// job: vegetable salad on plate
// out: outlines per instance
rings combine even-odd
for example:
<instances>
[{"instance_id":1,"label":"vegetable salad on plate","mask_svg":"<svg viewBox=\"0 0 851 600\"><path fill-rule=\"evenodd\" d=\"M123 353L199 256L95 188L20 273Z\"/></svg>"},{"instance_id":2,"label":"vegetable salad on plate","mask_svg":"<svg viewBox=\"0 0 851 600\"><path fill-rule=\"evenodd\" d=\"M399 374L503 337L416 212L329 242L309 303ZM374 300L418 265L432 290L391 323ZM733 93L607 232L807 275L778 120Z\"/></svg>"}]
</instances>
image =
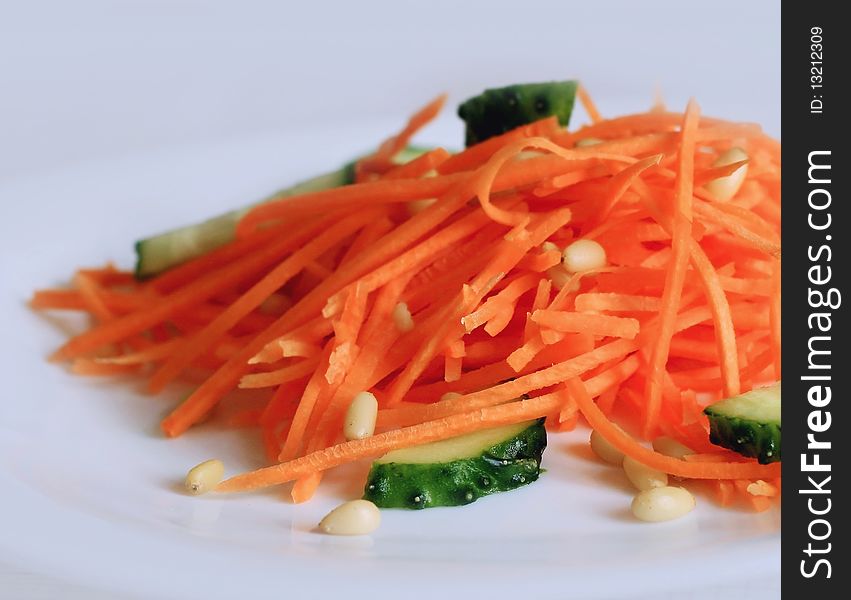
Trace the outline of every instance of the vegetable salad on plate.
<instances>
[{"instance_id":1,"label":"vegetable salad on plate","mask_svg":"<svg viewBox=\"0 0 851 600\"><path fill-rule=\"evenodd\" d=\"M780 145L755 125L705 117L694 100L678 113L658 103L645 112L605 118L579 82L563 81L492 88L458 106L467 146L460 150L413 145L413 138L442 110L447 98L439 95L373 151L349 163L226 214L137 241L135 269L87 268L75 272L72 287L36 291L30 304L38 310L80 310L93 316L90 329L68 340L52 357L84 376L127 374L145 378L149 391L157 394L179 380L195 387L161 422L164 435L175 438L210 417L261 437L269 464L224 478L228 467L214 457L189 471L186 482L189 493L238 493L290 483L293 502L310 501L327 471L358 460L373 460L361 499L352 498L321 521L321 532L362 535L378 527L381 510L464 505L550 477L541 469L549 435L588 426L593 453L621 469L636 489L631 511L640 521L661 521L686 516L699 498L766 511L778 502L780 486ZM574 105L581 106L589 122L571 128Z\"/></svg>"}]
</instances>

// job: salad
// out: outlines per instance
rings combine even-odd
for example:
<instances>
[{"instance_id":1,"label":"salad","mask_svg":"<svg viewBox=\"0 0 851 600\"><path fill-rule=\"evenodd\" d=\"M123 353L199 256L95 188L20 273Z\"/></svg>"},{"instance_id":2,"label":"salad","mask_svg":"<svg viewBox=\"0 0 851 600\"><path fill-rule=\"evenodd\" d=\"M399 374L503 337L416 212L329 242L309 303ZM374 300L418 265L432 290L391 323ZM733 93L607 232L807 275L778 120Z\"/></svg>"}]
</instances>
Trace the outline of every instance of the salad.
<instances>
[{"instance_id":1,"label":"salad","mask_svg":"<svg viewBox=\"0 0 851 600\"><path fill-rule=\"evenodd\" d=\"M574 80L493 88L459 105L467 147L459 151L411 145L414 135L438 115L447 97L435 98L370 154L244 208L136 242L135 272L106 267L78 270L70 288L36 291L30 303L38 310L82 310L94 318L90 329L68 340L52 357L82 376L144 376L154 394L181 380L197 386L161 423L165 436L175 437L211 417L260 435L270 464L225 479L226 466L214 459L194 467L185 478L189 492L244 492L290 482L293 502L308 502L329 470L360 459L373 460L362 498L342 505L321 522L323 532L364 533L378 525L380 509L468 505L484 496L531 484L539 478L548 435L590 425L592 449L603 461L621 466L636 489L632 513L645 522L678 518L693 508L695 495L677 482L697 482L719 502L766 510L779 499L781 446L780 397L780 145L757 126L704 117L694 100L679 114L658 103L646 112L604 119L585 89ZM591 123L567 128L577 99Z\"/></svg>"}]
</instances>

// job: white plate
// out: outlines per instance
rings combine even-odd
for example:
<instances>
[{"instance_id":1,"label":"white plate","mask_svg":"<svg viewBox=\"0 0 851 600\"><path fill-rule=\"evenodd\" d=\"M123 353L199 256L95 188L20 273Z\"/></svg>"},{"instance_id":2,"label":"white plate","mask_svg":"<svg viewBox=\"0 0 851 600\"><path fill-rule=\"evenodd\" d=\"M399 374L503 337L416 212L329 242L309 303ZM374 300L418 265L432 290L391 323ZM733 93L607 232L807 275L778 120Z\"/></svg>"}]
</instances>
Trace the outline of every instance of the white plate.
<instances>
[{"instance_id":1,"label":"white plate","mask_svg":"<svg viewBox=\"0 0 851 600\"><path fill-rule=\"evenodd\" d=\"M78 378L43 358L64 340L69 320L33 314L24 304L32 289L65 282L75 265L99 265L109 258L127 267L133 239L244 203L301 176L324 170L371 146L399 121L391 120L210 146L179 148L146 156L97 162L0 187L3 214L0 256L5 291L0 309L5 350L1 362L6 389L0 404L0 562L116 597L185 598L291 597L327 598L336 592L359 598L421 598L449 592L453 597L606 598L707 598L734 590L741 597L773 597L779 590L779 511L758 514L718 509L703 495L695 512L677 521L652 525L635 522L629 515L630 490L619 471L596 462L588 452L585 431L551 438L542 481L521 490L484 499L466 507L415 512L384 511L382 527L370 537L334 538L315 533L311 528L336 502L357 496L364 466L329 475L316 500L302 506L288 504L283 491L256 495L193 498L178 492L186 468L211 456L221 457L232 472L260 465L262 458L251 434L201 427L176 440L167 441L158 434L158 421L176 399L177 392L159 398L142 395L136 382ZM438 139L459 139L460 130L447 120L435 129Z\"/></svg>"}]
</instances>

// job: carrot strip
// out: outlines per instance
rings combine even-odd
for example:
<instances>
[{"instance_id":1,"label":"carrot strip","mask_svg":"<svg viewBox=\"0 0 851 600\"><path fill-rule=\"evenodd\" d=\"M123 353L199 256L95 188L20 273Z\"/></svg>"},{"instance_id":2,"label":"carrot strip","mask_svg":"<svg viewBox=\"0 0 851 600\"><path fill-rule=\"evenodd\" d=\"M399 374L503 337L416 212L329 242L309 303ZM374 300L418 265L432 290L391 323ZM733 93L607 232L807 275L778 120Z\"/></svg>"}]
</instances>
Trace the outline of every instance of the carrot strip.
<instances>
[{"instance_id":1,"label":"carrot strip","mask_svg":"<svg viewBox=\"0 0 851 600\"><path fill-rule=\"evenodd\" d=\"M138 365L134 364L129 365L123 364L109 364L100 362L96 359L82 358L76 358L72 364L71 370L74 374L88 376L104 376L122 374L134 372L138 369Z\"/></svg>"},{"instance_id":2,"label":"carrot strip","mask_svg":"<svg viewBox=\"0 0 851 600\"><path fill-rule=\"evenodd\" d=\"M533 272L540 273L545 271L560 264L562 260L562 256L561 252L555 250L551 250L532 255L532 254L525 256L518 265L518 269L528 270Z\"/></svg>"},{"instance_id":3,"label":"carrot strip","mask_svg":"<svg viewBox=\"0 0 851 600\"><path fill-rule=\"evenodd\" d=\"M716 362L718 357L718 344L713 341L707 341L697 340L679 335L674 335L672 338L669 353L669 357L686 358L700 361L710 363Z\"/></svg>"},{"instance_id":4,"label":"carrot strip","mask_svg":"<svg viewBox=\"0 0 851 600\"><path fill-rule=\"evenodd\" d=\"M449 341L448 337L455 334L462 335L463 331L459 326L461 317L477 305L499 278L516 265L530 248L537 246L570 220L571 214L568 209L560 209L543 218L530 234L521 223L506 236L505 242L483 271L478 275L471 285L463 288L468 297L463 292L460 302L456 301L460 308L450 304L446 313L448 318L438 330L422 344L415 355L402 371L388 391L387 404L392 405L399 402L441 348Z\"/></svg>"},{"instance_id":5,"label":"carrot strip","mask_svg":"<svg viewBox=\"0 0 851 600\"><path fill-rule=\"evenodd\" d=\"M445 357L444 377L445 381L450 382L456 381L460 378L462 370L462 365L463 357L455 357L447 354Z\"/></svg>"},{"instance_id":6,"label":"carrot strip","mask_svg":"<svg viewBox=\"0 0 851 600\"><path fill-rule=\"evenodd\" d=\"M393 222L386 216L376 219L360 230L356 237L350 246L346 251L340 260L339 266L345 266L368 247L376 242L389 232L394 226Z\"/></svg>"},{"instance_id":7,"label":"carrot strip","mask_svg":"<svg viewBox=\"0 0 851 600\"><path fill-rule=\"evenodd\" d=\"M385 237L382 246L371 248L343 269L339 269L302 299L269 328L245 346L244 350L230 359L162 422L161 426L168 436L178 436L217 403L221 397L235 385L245 370L246 361L271 341L305 320L321 308L328 297L370 269L394 256L425 232L436 226L460 208L469 196L465 186L462 186L429 209L411 218Z\"/></svg>"},{"instance_id":8,"label":"carrot strip","mask_svg":"<svg viewBox=\"0 0 851 600\"><path fill-rule=\"evenodd\" d=\"M282 224L277 226L263 229L223 245L209 253L190 260L166 271L145 283L145 287L157 293L164 294L171 292L190 283L207 274L248 255L267 245L284 233L289 233L293 230L291 224ZM309 215L304 218L306 224L315 219L315 215Z\"/></svg>"},{"instance_id":9,"label":"carrot strip","mask_svg":"<svg viewBox=\"0 0 851 600\"><path fill-rule=\"evenodd\" d=\"M655 452L636 441L606 417L603 413L592 401L588 401L581 396L574 396L582 413L593 429L611 444L626 455L647 466L675 476L693 479L722 479L769 478L778 476L780 472L780 464L760 465L754 461L740 462L700 463L684 461Z\"/></svg>"},{"instance_id":10,"label":"carrot strip","mask_svg":"<svg viewBox=\"0 0 851 600\"><path fill-rule=\"evenodd\" d=\"M327 213L345 207L366 206L377 206L438 197L447 193L456 185L469 177L464 173L429 178L394 180L383 180L358 183L269 202L258 205L245 215L239 223L237 232L255 232L261 225L278 221L282 223L299 219L306 215Z\"/></svg>"},{"instance_id":11,"label":"carrot strip","mask_svg":"<svg viewBox=\"0 0 851 600\"><path fill-rule=\"evenodd\" d=\"M291 496L294 503L299 504L309 501L313 496L318 488L322 476L320 472L316 472L304 476L296 481L291 491Z\"/></svg>"},{"instance_id":12,"label":"carrot strip","mask_svg":"<svg viewBox=\"0 0 851 600\"><path fill-rule=\"evenodd\" d=\"M276 386L281 384L299 379L313 372L319 362L317 358L308 358L291 365L273 371L249 374L242 377L239 383L239 387L244 388L256 388Z\"/></svg>"},{"instance_id":13,"label":"carrot strip","mask_svg":"<svg viewBox=\"0 0 851 600\"><path fill-rule=\"evenodd\" d=\"M735 489L732 481L724 480L710 481L710 484L714 485L715 496L718 503L722 506L726 507L732 505Z\"/></svg>"},{"instance_id":14,"label":"carrot strip","mask_svg":"<svg viewBox=\"0 0 851 600\"><path fill-rule=\"evenodd\" d=\"M372 156L363 159L357 162L356 174L377 170L382 171L388 168L392 158L407 146L414 134L438 115L447 98L447 94L441 94L418 111L411 117L405 126L398 134L387 139Z\"/></svg>"},{"instance_id":15,"label":"carrot strip","mask_svg":"<svg viewBox=\"0 0 851 600\"><path fill-rule=\"evenodd\" d=\"M526 216L525 211L507 211L496 206L491 200L491 194L501 187L498 182L497 175L505 164L511 159L526 150L533 149L546 150L562 160L573 161L593 158L624 162L630 164L636 162L633 158L624 156L588 151L583 152L565 149L544 138L530 138L519 140L504 147L494 154L487 164L477 171L476 179L473 184L482 209L492 220L505 225L513 226L519 224Z\"/></svg>"},{"instance_id":16,"label":"carrot strip","mask_svg":"<svg viewBox=\"0 0 851 600\"><path fill-rule=\"evenodd\" d=\"M624 359L620 362L604 371L588 379L583 383L589 394L593 397L604 394L626 381L639 369L641 363L638 357L633 354Z\"/></svg>"},{"instance_id":17,"label":"carrot strip","mask_svg":"<svg viewBox=\"0 0 851 600\"><path fill-rule=\"evenodd\" d=\"M601 311L626 312L657 312L660 307L660 299L654 296L644 296L627 294L607 293L586 293L575 296L574 306L578 312Z\"/></svg>"},{"instance_id":18,"label":"carrot strip","mask_svg":"<svg viewBox=\"0 0 851 600\"><path fill-rule=\"evenodd\" d=\"M564 382L564 388L569 399L569 403L563 406L559 415L559 422L564 422L578 412L578 403L574 397L581 395L589 402L593 401L582 380L578 377L574 377Z\"/></svg>"},{"instance_id":19,"label":"carrot strip","mask_svg":"<svg viewBox=\"0 0 851 600\"><path fill-rule=\"evenodd\" d=\"M740 394L739 370L735 331L729 304L720 283L718 275L712 264L697 242L692 239L690 251L692 263L695 267L703 283L707 299L712 312L721 371L724 382L724 394L729 397Z\"/></svg>"},{"instance_id":20,"label":"carrot strip","mask_svg":"<svg viewBox=\"0 0 851 600\"><path fill-rule=\"evenodd\" d=\"M661 381L668 355L677 310L684 285L691 231L691 208L693 181L695 134L699 117L699 108L695 102L690 101L683 120L676 186L676 210L673 220L674 225L672 245L674 253L673 263L666 276L660 311L660 321L656 343L651 351L646 391L647 401L643 425L643 433L648 438L656 427L661 403Z\"/></svg>"},{"instance_id":21,"label":"carrot strip","mask_svg":"<svg viewBox=\"0 0 851 600\"><path fill-rule=\"evenodd\" d=\"M547 310L536 310L531 316L532 320L542 326L562 332L582 333L631 339L635 338L639 331L639 322L635 319L587 313L568 312Z\"/></svg>"},{"instance_id":22,"label":"carrot strip","mask_svg":"<svg viewBox=\"0 0 851 600\"><path fill-rule=\"evenodd\" d=\"M89 268L80 269L78 272L90 278L101 287L126 286L135 286L136 280L132 272L117 269L114 264L110 262L101 268Z\"/></svg>"},{"instance_id":23,"label":"carrot strip","mask_svg":"<svg viewBox=\"0 0 851 600\"><path fill-rule=\"evenodd\" d=\"M306 386L306 378L296 381L283 384L275 390L263 411L260 420L261 426L270 428L277 429L288 420L291 421L294 416L298 403L297 400ZM269 460L276 460L279 449L278 448Z\"/></svg>"},{"instance_id":24,"label":"carrot strip","mask_svg":"<svg viewBox=\"0 0 851 600\"><path fill-rule=\"evenodd\" d=\"M321 345L321 340L333 332L332 322L320 316L307 322L302 325L291 330L288 334L276 338L267 343L263 348L248 360L247 364L270 363L285 358L285 349L290 343L295 344L304 343Z\"/></svg>"},{"instance_id":25,"label":"carrot strip","mask_svg":"<svg viewBox=\"0 0 851 600\"><path fill-rule=\"evenodd\" d=\"M619 201L637 178L650 168L659 164L664 155L657 154L630 165L619 172L610 180L608 193L606 198L602 201L602 206L595 220L587 226L592 227L605 221L608 217Z\"/></svg>"},{"instance_id":26,"label":"carrot strip","mask_svg":"<svg viewBox=\"0 0 851 600\"><path fill-rule=\"evenodd\" d=\"M509 143L519 139L534 137L545 137L561 129L557 117L551 116L529 124L521 126L503 134L488 139L483 142L467 148L463 151L452 156L437 168L438 172L442 174L448 174L473 170L477 168L489 160L494 153Z\"/></svg>"},{"instance_id":27,"label":"carrot strip","mask_svg":"<svg viewBox=\"0 0 851 600\"><path fill-rule=\"evenodd\" d=\"M367 320L362 329L358 340L364 351L358 354L352 367L347 373L343 382L333 390L324 389L325 393L311 416L305 429L314 433L313 442L326 438L331 441L339 429L338 423L352 398L360 391L371 389L376 382L385 375L377 374L379 361L399 335L394 328L386 327L392 311L407 283L408 278L401 278L392 282L380 290ZM282 451L282 458L287 458Z\"/></svg>"},{"instance_id":28,"label":"carrot strip","mask_svg":"<svg viewBox=\"0 0 851 600\"><path fill-rule=\"evenodd\" d=\"M99 321L104 322L110 321L114 318L114 314L109 308L100 296L100 289L94 278L79 271L74 279L88 311L96 317Z\"/></svg>"},{"instance_id":29,"label":"carrot strip","mask_svg":"<svg viewBox=\"0 0 851 600\"><path fill-rule=\"evenodd\" d=\"M303 435L307 427L309 420L314 409L324 382L324 370L320 368L314 370L303 391L285 441L279 452L278 460L288 460L294 457L303 444ZM320 367L327 363L334 345L330 341L323 351L318 363Z\"/></svg>"},{"instance_id":30,"label":"carrot strip","mask_svg":"<svg viewBox=\"0 0 851 600\"><path fill-rule=\"evenodd\" d=\"M579 85L576 94L592 123L596 124L603 121L603 119L595 104L584 86Z\"/></svg>"},{"instance_id":31,"label":"carrot strip","mask_svg":"<svg viewBox=\"0 0 851 600\"><path fill-rule=\"evenodd\" d=\"M538 284L539 278L533 274L529 274L514 279L499 292L489 298L475 311L461 318L465 330L468 334L486 323L497 315L501 308L507 305L513 305L515 301Z\"/></svg>"},{"instance_id":32,"label":"carrot strip","mask_svg":"<svg viewBox=\"0 0 851 600\"><path fill-rule=\"evenodd\" d=\"M306 240L315 232L316 225L299 232L291 237L281 239L260 250L217 271L212 272L166 297L154 302L151 307L104 323L70 340L54 354L54 359L64 359L71 358L96 349L101 346L119 341L147 329L176 315L205 300L250 278L294 247Z\"/></svg>"},{"instance_id":33,"label":"carrot strip","mask_svg":"<svg viewBox=\"0 0 851 600\"><path fill-rule=\"evenodd\" d=\"M456 398L422 406L417 415L420 420L432 420L461 412L489 407L518 398L528 393L561 383L573 377L577 377L606 362L625 356L637 349L636 343L626 340L617 340L576 357L507 382L503 383Z\"/></svg>"},{"instance_id":34,"label":"carrot strip","mask_svg":"<svg viewBox=\"0 0 851 600\"><path fill-rule=\"evenodd\" d=\"M780 249L780 245L753 232L733 218L706 203L699 203L695 205L695 213L701 218L708 222L718 226L726 230L735 235L738 239L756 249L773 257L779 257Z\"/></svg>"},{"instance_id":35,"label":"carrot strip","mask_svg":"<svg viewBox=\"0 0 851 600\"><path fill-rule=\"evenodd\" d=\"M554 393L535 398L456 415L336 445L290 461L233 477L219 484L215 489L220 492L242 492L285 483L306 475L349 463L364 458L378 456L395 449L437 441L484 429L543 417L558 406L561 399Z\"/></svg>"},{"instance_id":36,"label":"carrot strip","mask_svg":"<svg viewBox=\"0 0 851 600\"><path fill-rule=\"evenodd\" d=\"M436 148L427 152L407 163L403 164L391 169L384 174L383 179L397 179L418 178L437 168L445 161L450 158L451 154L443 148Z\"/></svg>"},{"instance_id":37,"label":"carrot strip","mask_svg":"<svg viewBox=\"0 0 851 600\"><path fill-rule=\"evenodd\" d=\"M306 264L326 250L343 237L362 227L366 222L374 217L374 213L366 212L340 221L327 229L278 265L233 303L216 319L186 341L179 351L163 364L151 378L148 387L152 393L163 389L165 385L179 375L187 365L217 339L263 302L269 296L297 274Z\"/></svg>"},{"instance_id":38,"label":"carrot strip","mask_svg":"<svg viewBox=\"0 0 851 600\"><path fill-rule=\"evenodd\" d=\"M96 361L103 364L130 365L137 364L141 364L163 360L172 354L181 344L181 340L175 338L162 343L153 345L138 351L117 356L105 357L98 357Z\"/></svg>"},{"instance_id":39,"label":"carrot strip","mask_svg":"<svg viewBox=\"0 0 851 600\"><path fill-rule=\"evenodd\" d=\"M407 272L421 269L424 265L433 260L436 254L457 243L461 240L481 229L488 223L486 216L474 212L467 215L436 233L361 279L360 282L366 291L372 291Z\"/></svg>"}]
</instances>

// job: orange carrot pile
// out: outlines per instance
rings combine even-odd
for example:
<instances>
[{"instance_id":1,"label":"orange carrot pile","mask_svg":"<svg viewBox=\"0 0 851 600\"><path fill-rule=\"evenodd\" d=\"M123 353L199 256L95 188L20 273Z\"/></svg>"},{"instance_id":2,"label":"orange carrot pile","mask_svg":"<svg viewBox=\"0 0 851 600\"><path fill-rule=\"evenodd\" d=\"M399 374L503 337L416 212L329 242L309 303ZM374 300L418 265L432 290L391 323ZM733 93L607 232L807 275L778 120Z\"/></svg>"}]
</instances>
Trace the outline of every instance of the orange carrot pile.
<instances>
[{"instance_id":1,"label":"orange carrot pile","mask_svg":"<svg viewBox=\"0 0 851 600\"><path fill-rule=\"evenodd\" d=\"M779 464L762 465L709 444L705 405L780 377L780 159L779 144L754 127L703 117L693 101L681 115L660 109L613 119L604 119L582 87L579 96L592 118L591 125L567 132L552 118L518 128L454 154L438 148L401 167L392 159L443 106L443 96L430 103L356 168L356 184L263 204L244 215L233 242L144 282L112 267L78 271L74 288L38 291L31 300L34 308L84 311L93 317L91 328L70 340L53 355L84 375L134 374L147 377L149 390L156 393L178 379L199 384L161 423L166 436L179 436L212 413L227 412L230 425L257 429L272 465L221 483L220 491L240 491L294 481L293 499L309 500L327 469L395 449L543 416L552 430L572 430L580 415L617 449L648 466L680 477L707 481L722 505L739 498L756 510L766 509L779 490ZM372 437L345 443L341 426L350 401L360 391L371 391L379 400L378 430ZM561 263L560 251L579 239L595 240L606 250L606 265L571 274ZM747 164L747 178L730 200L718 200L703 186ZM664 457L640 441L668 435L695 451L685 459ZM745 150L749 160L718 168L714 161L733 146ZM250 405L234 410L235 390L254 389Z\"/></svg>"}]
</instances>

